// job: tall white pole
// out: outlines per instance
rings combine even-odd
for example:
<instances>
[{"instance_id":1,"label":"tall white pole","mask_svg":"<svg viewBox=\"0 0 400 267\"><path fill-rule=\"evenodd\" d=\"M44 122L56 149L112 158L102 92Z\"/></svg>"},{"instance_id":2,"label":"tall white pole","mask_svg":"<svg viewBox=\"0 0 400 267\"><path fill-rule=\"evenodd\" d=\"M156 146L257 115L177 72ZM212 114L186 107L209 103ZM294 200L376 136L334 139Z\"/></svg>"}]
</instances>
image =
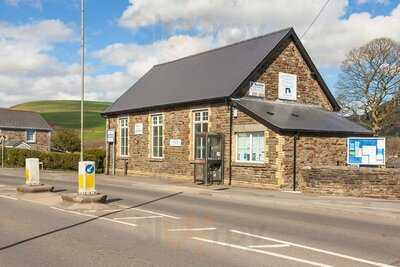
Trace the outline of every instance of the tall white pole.
<instances>
[{"instance_id":1,"label":"tall white pole","mask_svg":"<svg viewBox=\"0 0 400 267\"><path fill-rule=\"evenodd\" d=\"M84 18L84 0L81 0L81 134L80 132L81 138L80 161L83 161L84 140L84 97L85 81L84 77L85 73L85 39Z\"/></svg>"}]
</instances>

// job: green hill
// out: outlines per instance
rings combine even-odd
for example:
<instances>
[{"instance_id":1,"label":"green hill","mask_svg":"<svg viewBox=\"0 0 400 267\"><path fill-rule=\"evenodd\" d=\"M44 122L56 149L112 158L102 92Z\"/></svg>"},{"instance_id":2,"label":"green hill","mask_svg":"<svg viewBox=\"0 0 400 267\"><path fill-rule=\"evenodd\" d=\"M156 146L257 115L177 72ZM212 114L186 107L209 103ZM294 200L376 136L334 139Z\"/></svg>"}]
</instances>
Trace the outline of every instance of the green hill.
<instances>
[{"instance_id":1,"label":"green hill","mask_svg":"<svg viewBox=\"0 0 400 267\"><path fill-rule=\"evenodd\" d=\"M39 101L23 103L12 107L14 109L39 112L54 128L61 128L80 129L80 101L70 100L54 100L52 101ZM99 114L112 104L109 102L85 101L84 106L84 116L85 138L88 142L95 141L103 141L105 134L105 119Z\"/></svg>"}]
</instances>

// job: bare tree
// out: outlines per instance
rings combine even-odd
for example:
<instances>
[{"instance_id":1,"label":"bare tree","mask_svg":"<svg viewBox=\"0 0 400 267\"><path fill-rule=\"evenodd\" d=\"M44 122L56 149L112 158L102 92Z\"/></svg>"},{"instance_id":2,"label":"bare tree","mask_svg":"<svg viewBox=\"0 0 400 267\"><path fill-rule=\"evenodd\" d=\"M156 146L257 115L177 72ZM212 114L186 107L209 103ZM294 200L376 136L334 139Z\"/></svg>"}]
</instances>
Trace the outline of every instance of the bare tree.
<instances>
[{"instance_id":1,"label":"bare tree","mask_svg":"<svg viewBox=\"0 0 400 267\"><path fill-rule=\"evenodd\" d=\"M391 39L385 38L380 38L373 40L361 47L351 50L347 55L341 66L341 73L337 84L338 94L338 99L345 113L361 118L361 121L367 124L375 133L379 133L389 118L399 106L400 94L400 44Z\"/></svg>"}]
</instances>

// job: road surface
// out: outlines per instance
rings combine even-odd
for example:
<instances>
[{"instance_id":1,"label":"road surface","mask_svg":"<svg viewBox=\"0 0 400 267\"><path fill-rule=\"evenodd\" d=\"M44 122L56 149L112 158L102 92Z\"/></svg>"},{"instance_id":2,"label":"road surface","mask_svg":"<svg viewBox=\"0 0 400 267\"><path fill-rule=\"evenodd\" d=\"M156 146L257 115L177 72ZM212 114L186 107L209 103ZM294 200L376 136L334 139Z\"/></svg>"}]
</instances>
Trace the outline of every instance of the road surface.
<instances>
[{"instance_id":1,"label":"road surface","mask_svg":"<svg viewBox=\"0 0 400 267\"><path fill-rule=\"evenodd\" d=\"M107 205L74 205L62 203L59 197L63 190L76 191L76 182L72 179L55 178L41 179L45 183L54 185L58 192L32 195L15 194L15 186L22 183L23 178L0 172L0 266L220 266L400 266L400 201L385 201L366 199L323 197L250 189L236 189L192 187L167 184L147 183L136 179L115 180L102 176L97 179L97 190L108 193L110 201Z\"/></svg>"}]
</instances>

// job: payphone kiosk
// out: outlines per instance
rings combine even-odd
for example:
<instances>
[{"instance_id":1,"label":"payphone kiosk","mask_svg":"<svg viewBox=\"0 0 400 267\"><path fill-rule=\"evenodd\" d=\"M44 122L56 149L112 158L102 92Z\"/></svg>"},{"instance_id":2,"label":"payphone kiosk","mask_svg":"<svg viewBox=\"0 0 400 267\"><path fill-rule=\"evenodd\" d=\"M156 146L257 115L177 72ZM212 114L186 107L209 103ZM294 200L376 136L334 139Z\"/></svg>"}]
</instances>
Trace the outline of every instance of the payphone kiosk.
<instances>
[{"instance_id":1,"label":"payphone kiosk","mask_svg":"<svg viewBox=\"0 0 400 267\"><path fill-rule=\"evenodd\" d=\"M201 133L196 133L195 138L195 156L196 158L194 162L194 183L209 185L214 183L223 184L224 174L224 135L219 133L203 132Z\"/></svg>"}]
</instances>

